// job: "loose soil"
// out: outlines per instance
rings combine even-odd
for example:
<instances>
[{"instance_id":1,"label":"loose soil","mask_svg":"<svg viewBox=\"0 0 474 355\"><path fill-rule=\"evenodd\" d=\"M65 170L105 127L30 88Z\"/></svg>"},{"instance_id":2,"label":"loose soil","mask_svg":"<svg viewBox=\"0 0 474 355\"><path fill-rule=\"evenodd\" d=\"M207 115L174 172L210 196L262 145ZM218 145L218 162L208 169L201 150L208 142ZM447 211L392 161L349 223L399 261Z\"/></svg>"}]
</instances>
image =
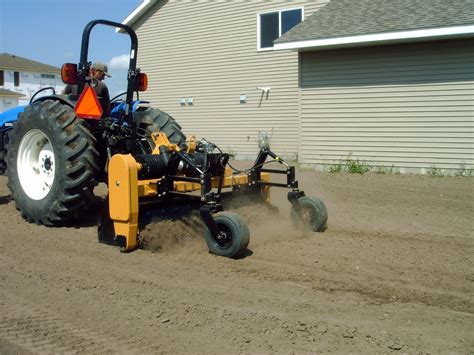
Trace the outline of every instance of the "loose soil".
<instances>
[{"instance_id":1,"label":"loose soil","mask_svg":"<svg viewBox=\"0 0 474 355\"><path fill-rule=\"evenodd\" d=\"M240 206L235 209L250 224L251 238L248 252L236 260L209 255L203 237L204 227L196 213L184 218L157 220L143 231L146 248L125 254L113 247L97 243L96 217L100 212L100 204L78 220L76 227L50 228L30 224L23 220L10 197L6 177L0 179L0 353L74 352L79 353L282 353L350 352L363 353L471 353L474 349L474 267L474 182L473 178L433 177L410 175L365 175L331 174L302 171L297 174L305 194L319 197L326 203L329 214L328 229L323 233L307 233L294 227L289 217L290 207L284 190L272 189L272 202L280 211L276 213L262 206Z\"/></svg>"}]
</instances>

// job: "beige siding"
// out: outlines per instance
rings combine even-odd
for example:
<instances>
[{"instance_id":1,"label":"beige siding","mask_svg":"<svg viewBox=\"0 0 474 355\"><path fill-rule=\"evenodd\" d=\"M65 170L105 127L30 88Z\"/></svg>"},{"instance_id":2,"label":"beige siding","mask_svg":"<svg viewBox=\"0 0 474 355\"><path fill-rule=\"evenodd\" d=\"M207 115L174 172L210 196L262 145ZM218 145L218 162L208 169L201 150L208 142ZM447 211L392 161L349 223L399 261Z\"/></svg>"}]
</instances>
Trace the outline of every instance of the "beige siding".
<instances>
[{"instance_id":1,"label":"beige siding","mask_svg":"<svg viewBox=\"0 0 474 355\"><path fill-rule=\"evenodd\" d=\"M425 172L433 166L443 169L459 169L464 164L471 169L474 164L474 39L466 40L398 45L302 53L301 62L302 87L301 92L301 131L300 162L322 167L333 164L349 155L366 162L398 168L402 171Z\"/></svg>"},{"instance_id":2,"label":"beige siding","mask_svg":"<svg viewBox=\"0 0 474 355\"><path fill-rule=\"evenodd\" d=\"M328 1L178 1L160 2L135 25L139 40L139 65L149 76L149 90L142 97L152 101L153 106L158 107L174 116L182 126L185 133L207 138L227 150L237 153L239 157L254 157L257 150L256 138L259 130L273 130L272 148L285 156L296 156L298 147L299 92L298 83L298 53L290 51L257 51L257 13L275 10L281 10L303 6L305 18ZM194 105L180 106L179 99L193 97ZM268 98L255 87L271 87ZM247 103L241 104L239 100L241 94L247 95Z\"/></svg>"}]
</instances>

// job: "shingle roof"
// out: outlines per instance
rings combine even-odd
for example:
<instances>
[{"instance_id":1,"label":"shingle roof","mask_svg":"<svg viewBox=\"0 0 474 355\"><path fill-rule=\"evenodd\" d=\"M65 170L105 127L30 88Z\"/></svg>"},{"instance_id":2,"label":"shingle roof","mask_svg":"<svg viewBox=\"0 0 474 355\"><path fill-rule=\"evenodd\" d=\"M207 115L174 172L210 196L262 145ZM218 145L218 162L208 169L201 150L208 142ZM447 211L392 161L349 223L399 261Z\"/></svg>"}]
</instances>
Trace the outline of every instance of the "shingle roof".
<instances>
[{"instance_id":1,"label":"shingle roof","mask_svg":"<svg viewBox=\"0 0 474 355\"><path fill-rule=\"evenodd\" d=\"M470 25L474 24L474 0L331 0L328 4L274 42L279 44L298 41L314 40L326 38L341 37L382 33Z\"/></svg>"},{"instance_id":2,"label":"shingle roof","mask_svg":"<svg viewBox=\"0 0 474 355\"><path fill-rule=\"evenodd\" d=\"M38 72L47 73L60 73L60 68L21 57L7 53L0 53L0 69L6 69L22 71Z\"/></svg>"},{"instance_id":3,"label":"shingle roof","mask_svg":"<svg viewBox=\"0 0 474 355\"><path fill-rule=\"evenodd\" d=\"M15 92L11 91L6 89L0 88L0 97L21 97L25 96L25 95Z\"/></svg>"}]
</instances>

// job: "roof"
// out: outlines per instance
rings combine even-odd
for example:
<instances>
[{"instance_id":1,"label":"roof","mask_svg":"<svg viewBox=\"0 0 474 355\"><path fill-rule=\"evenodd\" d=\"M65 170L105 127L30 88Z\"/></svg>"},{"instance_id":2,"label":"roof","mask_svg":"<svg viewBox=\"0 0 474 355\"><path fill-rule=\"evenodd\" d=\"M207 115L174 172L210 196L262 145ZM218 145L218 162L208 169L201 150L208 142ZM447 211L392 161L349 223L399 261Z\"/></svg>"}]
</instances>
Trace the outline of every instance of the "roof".
<instances>
[{"instance_id":1,"label":"roof","mask_svg":"<svg viewBox=\"0 0 474 355\"><path fill-rule=\"evenodd\" d=\"M5 69L23 71L37 72L48 73L60 73L60 68L28 59L11 54L7 53L0 53L0 69Z\"/></svg>"},{"instance_id":2,"label":"roof","mask_svg":"<svg viewBox=\"0 0 474 355\"><path fill-rule=\"evenodd\" d=\"M133 26L134 23L138 21L139 18L145 14L148 10L150 8L157 3L158 0L143 0L143 4L142 2L133 12L128 15L126 19L122 21L123 22L121 23L129 26ZM119 32L123 32L122 28L117 30Z\"/></svg>"},{"instance_id":3,"label":"roof","mask_svg":"<svg viewBox=\"0 0 474 355\"><path fill-rule=\"evenodd\" d=\"M15 92L11 91L6 89L0 88L0 97L15 97L17 98L25 96L25 95Z\"/></svg>"},{"instance_id":4,"label":"roof","mask_svg":"<svg viewBox=\"0 0 474 355\"><path fill-rule=\"evenodd\" d=\"M356 43L386 43L392 41L398 41L420 39L430 39L457 36L474 36L474 0L352 0L331 0L328 4L285 34L275 42L275 49L292 49L343 46Z\"/></svg>"}]
</instances>

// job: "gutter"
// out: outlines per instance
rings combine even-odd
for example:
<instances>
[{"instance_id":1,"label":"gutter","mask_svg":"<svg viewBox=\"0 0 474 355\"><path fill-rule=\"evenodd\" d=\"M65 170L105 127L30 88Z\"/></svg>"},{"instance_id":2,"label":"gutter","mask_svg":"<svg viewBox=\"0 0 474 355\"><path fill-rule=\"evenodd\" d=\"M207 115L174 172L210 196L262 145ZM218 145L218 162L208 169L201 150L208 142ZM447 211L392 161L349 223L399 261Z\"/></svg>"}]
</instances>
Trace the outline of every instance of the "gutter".
<instances>
[{"instance_id":1,"label":"gutter","mask_svg":"<svg viewBox=\"0 0 474 355\"><path fill-rule=\"evenodd\" d=\"M429 29L402 31L352 36L330 38L289 42L285 43L275 43L274 50L312 50L361 46L397 43L415 41L430 40L448 38L461 38L474 36L474 25L459 26Z\"/></svg>"},{"instance_id":2,"label":"gutter","mask_svg":"<svg viewBox=\"0 0 474 355\"><path fill-rule=\"evenodd\" d=\"M25 95L24 94L14 93L16 92L11 92L11 94L9 93L0 93L0 97L9 98L16 98L25 97Z\"/></svg>"},{"instance_id":3,"label":"gutter","mask_svg":"<svg viewBox=\"0 0 474 355\"><path fill-rule=\"evenodd\" d=\"M147 12L149 8L150 8L157 3L157 0L143 0L143 2L131 13L122 21L122 24L129 25L127 26L132 26L135 22ZM118 29L117 27L116 32L122 33L126 32L122 29Z\"/></svg>"}]
</instances>

